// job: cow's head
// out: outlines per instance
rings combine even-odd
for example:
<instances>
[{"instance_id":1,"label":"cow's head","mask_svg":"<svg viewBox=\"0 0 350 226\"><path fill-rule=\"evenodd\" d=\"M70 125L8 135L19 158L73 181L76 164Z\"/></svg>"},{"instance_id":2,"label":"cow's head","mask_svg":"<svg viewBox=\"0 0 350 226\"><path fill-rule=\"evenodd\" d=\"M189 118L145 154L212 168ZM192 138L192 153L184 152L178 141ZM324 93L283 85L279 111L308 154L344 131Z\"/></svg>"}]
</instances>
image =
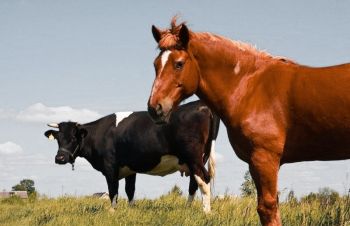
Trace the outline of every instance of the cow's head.
<instances>
[{"instance_id":1,"label":"cow's head","mask_svg":"<svg viewBox=\"0 0 350 226\"><path fill-rule=\"evenodd\" d=\"M74 163L75 159L80 153L79 153L82 147L83 140L87 134L87 130L81 127L78 123L72 122L62 122L58 124L56 123L51 123L47 125L50 127L56 128L59 130L49 130L45 132L45 136L51 139L56 139L58 143L58 151L55 157L55 163L59 164Z\"/></svg>"}]
</instances>

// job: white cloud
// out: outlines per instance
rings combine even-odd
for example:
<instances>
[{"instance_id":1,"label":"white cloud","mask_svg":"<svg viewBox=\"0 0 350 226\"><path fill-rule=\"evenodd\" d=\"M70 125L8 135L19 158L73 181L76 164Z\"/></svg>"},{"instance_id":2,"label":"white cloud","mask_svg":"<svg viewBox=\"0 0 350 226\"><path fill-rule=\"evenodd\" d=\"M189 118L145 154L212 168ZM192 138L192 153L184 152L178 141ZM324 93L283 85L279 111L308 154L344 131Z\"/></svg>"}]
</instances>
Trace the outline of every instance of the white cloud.
<instances>
[{"instance_id":1,"label":"white cloud","mask_svg":"<svg viewBox=\"0 0 350 226\"><path fill-rule=\"evenodd\" d=\"M102 117L98 112L87 109L75 109L69 106L50 107L45 105L41 103L36 103L21 111L15 117L17 120L31 122L43 122L45 123L54 122L69 121L67 120L83 123L95 120Z\"/></svg>"},{"instance_id":2,"label":"white cloud","mask_svg":"<svg viewBox=\"0 0 350 226\"><path fill-rule=\"evenodd\" d=\"M19 145L10 141L6 142L2 144L0 144L0 154L9 155L20 153L24 152L23 151L22 147Z\"/></svg>"},{"instance_id":3,"label":"white cloud","mask_svg":"<svg viewBox=\"0 0 350 226\"><path fill-rule=\"evenodd\" d=\"M12 117L16 114L14 110L12 109L1 109L0 107L0 119L8 119Z\"/></svg>"}]
</instances>

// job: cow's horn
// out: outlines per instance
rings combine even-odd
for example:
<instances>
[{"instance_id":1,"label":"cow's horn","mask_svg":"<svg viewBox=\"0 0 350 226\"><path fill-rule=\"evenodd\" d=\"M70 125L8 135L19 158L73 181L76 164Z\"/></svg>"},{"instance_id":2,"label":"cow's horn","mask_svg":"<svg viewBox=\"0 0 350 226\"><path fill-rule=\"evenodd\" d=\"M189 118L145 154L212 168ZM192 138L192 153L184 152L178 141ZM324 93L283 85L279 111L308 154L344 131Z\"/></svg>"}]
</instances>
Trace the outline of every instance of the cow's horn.
<instances>
[{"instance_id":1,"label":"cow's horn","mask_svg":"<svg viewBox=\"0 0 350 226\"><path fill-rule=\"evenodd\" d=\"M50 124L46 124L50 127L55 128L59 128L58 124L56 123L48 123Z\"/></svg>"}]
</instances>

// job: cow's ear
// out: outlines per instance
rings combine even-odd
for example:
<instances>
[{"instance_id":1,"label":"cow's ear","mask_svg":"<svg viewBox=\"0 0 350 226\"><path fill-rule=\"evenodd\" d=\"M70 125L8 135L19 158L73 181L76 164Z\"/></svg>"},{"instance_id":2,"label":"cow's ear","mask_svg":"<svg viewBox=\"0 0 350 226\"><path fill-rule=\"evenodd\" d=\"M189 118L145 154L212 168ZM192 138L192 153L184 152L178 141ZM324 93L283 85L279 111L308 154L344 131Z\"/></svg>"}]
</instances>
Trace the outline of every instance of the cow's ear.
<instances>
[{"instance_id":1,"label":"cow's ear","mask_svg":"<svg viewBox=\"0 0 350 226\"><path fill-rule=\"evenodd\" d=\"M88 132L86 129L82 128L80 128L78 133L81 138L85 138L87 136Z\"/></svg>"},{"instance_id":2,"label":"cow's ear","mask_svg":"<svg viewBox=\"0 0 350 226\"><path fill-rule=\"evenodd\" d=\"M44 134L48 139L52 140L57 138L57 131L53 130L49 130L44 133Z\"/></svg>"}]
</instances>

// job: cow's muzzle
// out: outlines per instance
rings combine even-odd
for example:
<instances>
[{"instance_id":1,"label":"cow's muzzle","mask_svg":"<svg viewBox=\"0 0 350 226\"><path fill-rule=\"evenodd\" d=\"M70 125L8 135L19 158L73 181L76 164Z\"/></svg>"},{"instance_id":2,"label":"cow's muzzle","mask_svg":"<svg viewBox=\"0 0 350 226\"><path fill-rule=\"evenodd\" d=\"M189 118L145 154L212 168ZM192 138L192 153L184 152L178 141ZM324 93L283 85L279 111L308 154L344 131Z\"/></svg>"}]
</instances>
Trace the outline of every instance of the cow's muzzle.
<instances>
[{"instance_id":1,"label":"cow's muzzle","mask_svg":"<svg viewBox=\"0 0 350 226\"><path fill-rule=\"evenodd\" d=\"M55 163L58 164L64 164L68 163L69 160L67 158L64 154L57 154L55 157Z\"/></svg>"},{"instance_id":2,"label":"cow's muzzle","mask_svg":"<svg viewBox=\"0 0 350 226\"><path fill-rule=\"evenodd\" d=\"M60 147L55 158L55 162L58 164L65 164L69 162L69 163L74 164L77 152L80 150L80 144L78 144L74 150L73 153L67 149L63 147Z\"/></svg>"}]
</instances>

